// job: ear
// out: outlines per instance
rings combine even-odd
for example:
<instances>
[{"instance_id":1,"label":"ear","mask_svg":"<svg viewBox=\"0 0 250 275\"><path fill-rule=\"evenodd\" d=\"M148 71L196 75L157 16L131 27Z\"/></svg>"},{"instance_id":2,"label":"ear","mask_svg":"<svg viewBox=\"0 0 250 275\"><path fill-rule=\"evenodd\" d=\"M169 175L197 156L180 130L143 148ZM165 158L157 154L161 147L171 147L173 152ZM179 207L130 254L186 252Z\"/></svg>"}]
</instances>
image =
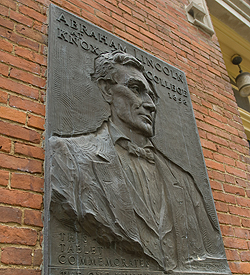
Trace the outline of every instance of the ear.
<instances>
[{"instance_id":1,"label":"ear","mask_svg":"<svg viewBox=\"0 0 250 275\"><path fill-rule=\"evenodd\" d=\"M111 89L110 85L111 86L109 82L108 81L108 80L107 80L102 79L98 80L98 86L102 93L102 95L105 101L109 103L109 105L112 101L112 93Z\"/></svg>"}]
</instances>

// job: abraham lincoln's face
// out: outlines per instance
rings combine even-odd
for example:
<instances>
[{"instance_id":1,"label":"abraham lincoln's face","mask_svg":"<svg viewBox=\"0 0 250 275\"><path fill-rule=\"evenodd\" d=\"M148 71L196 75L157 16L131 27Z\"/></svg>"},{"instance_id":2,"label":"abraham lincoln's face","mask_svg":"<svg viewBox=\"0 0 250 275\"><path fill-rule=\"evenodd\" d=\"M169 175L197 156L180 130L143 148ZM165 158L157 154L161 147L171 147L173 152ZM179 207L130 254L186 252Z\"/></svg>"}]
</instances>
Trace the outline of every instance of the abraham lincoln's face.
<instances>
[{"instance_id":1,"label":"abraham lincoln's face","mask_svg":"<svg viewBox=\"0 0 250 275\"><path fill-rule=\"evenodd\" d=\"M130 65L124 65L116 64L115 67L116 71L114 74L114 80L115 84L111 84L109 88L109 92L111 95L110 106L111 104L111 117L113 120L118 121L121 126L134 131L144 136L149 137L153 136L153 133L156 110L155 101L156 100L155 95L150 86L148 82L141 71Z\"/></svg>"}]
</instances>

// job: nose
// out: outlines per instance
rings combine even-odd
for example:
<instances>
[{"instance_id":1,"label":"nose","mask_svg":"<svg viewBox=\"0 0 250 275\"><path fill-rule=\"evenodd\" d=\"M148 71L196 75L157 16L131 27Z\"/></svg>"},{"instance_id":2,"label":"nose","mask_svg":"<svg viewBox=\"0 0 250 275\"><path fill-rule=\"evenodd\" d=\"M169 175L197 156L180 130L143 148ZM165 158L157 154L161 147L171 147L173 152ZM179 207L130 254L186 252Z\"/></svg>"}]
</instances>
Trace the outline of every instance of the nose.
<instances>
[{"instance_id":1,"label":"nose","mask_svg":"<svg viewBox=\"0 0 250 275\"><path fill-rule=\"evenodd\" d=\"M146 94L143 101L143 105L142 103L143 107L147 110L151 112L149 113L155 112L156 108L155 104L153 100L149 95L150 94Z\"/></svg>"}]
</instances>

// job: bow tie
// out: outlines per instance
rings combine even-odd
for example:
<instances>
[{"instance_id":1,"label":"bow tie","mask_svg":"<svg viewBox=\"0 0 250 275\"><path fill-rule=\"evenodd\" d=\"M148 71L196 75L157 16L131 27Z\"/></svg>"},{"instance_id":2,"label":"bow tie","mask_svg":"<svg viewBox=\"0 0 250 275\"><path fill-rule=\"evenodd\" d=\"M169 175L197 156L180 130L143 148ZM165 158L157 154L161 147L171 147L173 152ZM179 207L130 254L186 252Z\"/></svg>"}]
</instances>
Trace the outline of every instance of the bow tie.
<instances>
[{"instance_id":1,"label":"bow tie","mask_svg":"<svg viewBox=\"0 0 250 275\"><path fill-rule=\"evenodd\" d=\"M127 140L120 140L119 139L118 144L129 152L129 154L146 159L149 163L153 164L155 163L155 159L154 154L150 148L142 148L131 142Z\"/></svg>"}]
</instances>

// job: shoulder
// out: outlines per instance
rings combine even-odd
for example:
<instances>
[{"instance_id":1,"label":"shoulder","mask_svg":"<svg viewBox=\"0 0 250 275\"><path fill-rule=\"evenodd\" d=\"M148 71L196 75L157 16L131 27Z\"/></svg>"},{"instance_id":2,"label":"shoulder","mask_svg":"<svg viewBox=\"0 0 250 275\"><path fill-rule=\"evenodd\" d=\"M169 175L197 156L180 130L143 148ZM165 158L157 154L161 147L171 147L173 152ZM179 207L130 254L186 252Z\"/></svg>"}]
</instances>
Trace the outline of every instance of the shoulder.
<instances>
[{"instance_id":1,"label":"shoulder","mask_svg":"<svg viewBox=\"0 0 250 275\"><path fill-rule=\"evenodd\" d=\"M63 137L53 136L49 138L48 143L49 149L53 155L54 152L70 152L75 154L80 153L87 152L92 153L90 152L98 151L98 148L101 147L105 146L104 142L107 142L110 138L108 128L106 124L105 122L97 131L84 135L77 136L73 137Z\"/></svg>"}]
</instances>

